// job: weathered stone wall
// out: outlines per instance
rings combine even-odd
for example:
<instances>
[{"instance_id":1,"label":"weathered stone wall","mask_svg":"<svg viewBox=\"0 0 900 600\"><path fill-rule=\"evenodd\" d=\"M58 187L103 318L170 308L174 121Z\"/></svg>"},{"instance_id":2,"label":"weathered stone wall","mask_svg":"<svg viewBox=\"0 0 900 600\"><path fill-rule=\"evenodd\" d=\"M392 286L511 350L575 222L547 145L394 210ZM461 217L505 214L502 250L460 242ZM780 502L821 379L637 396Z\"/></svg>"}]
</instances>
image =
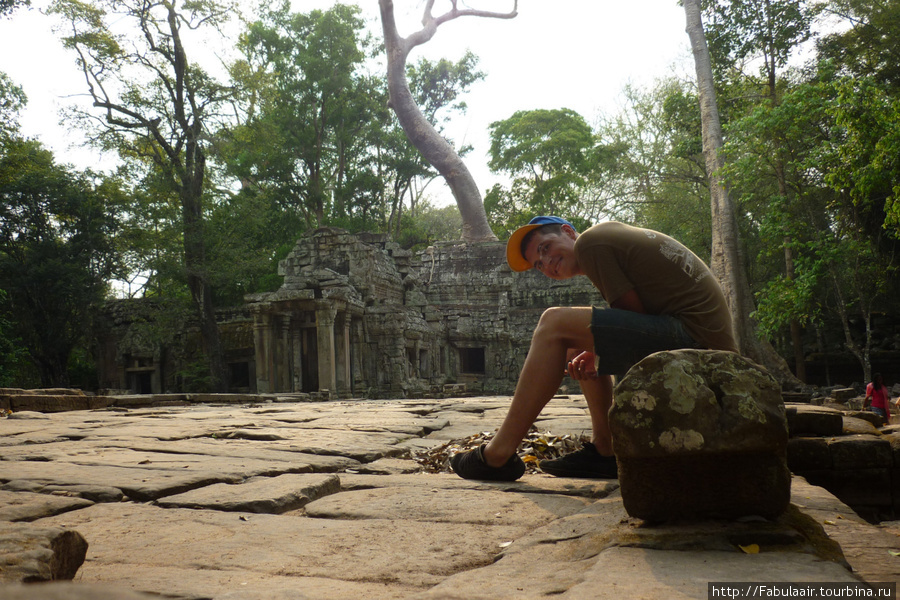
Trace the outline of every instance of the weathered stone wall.
<instances>
[{"instance_id":1,"label":"weathered stone wall","mask_svg":"<svg viewBox=\"0 0 900 600\"><path fill-rule=\"evenodd\" d=\"M405 397L440 395L446 385L455 385L455 393L511 394L530 343L531 333L546 307L589 305L602 301L586 277L558 283L535 272L513 273L505 262L505 243L442 243L413 254L379 234L354 235L340 229L323 228L305 234L278 267L285 281L277 292L247 296L247 305L221 314L223 348L236 376L250 379L239 391L284 392L309 392L310 373L333 374L337 389L328 391L342 396ZM162 340L149 334L154 312L142 303L119 303L111 310L110 327L102 338L104 387L139 392L181 391L176 377L198 342L186 315L180 339ZM334 338L334 347L316 348L312 338L327 342ZM325 338L313 332L325 326ZM303 369L307 387L300 390ZM319 380L319 390L330 386ZM321 321L330 314L331 323ZM348 348L341 346L346 335Z\"/></svg>"},{"instance_id":2,"label":"weathered stone wall","mask_svg":"<svg viewBox=\"0 0 900 600\"><path fill-rule=\"evenodd\" d=\"M108 302L104 317L95 333L97 344L97 361L100 391L105 394L150 393L156 394L184 391L185 370L196 361L202 359L202 345L199 327L189 311L173 302L143 298ZM226 360L230 367L239 366L233 372L232 391L243 392L256 391L249 383L253 378L253 345L251 316L246 307L217 310L216 316Z\"/></svg>"},{"instance_id":3,"label":"weathered stone wall","mask_svg":"<svg viewBox=\"0 0 900 600\"><path fill-rule=\"evenodd\" d=\"M561 282L552 280L534 271L515 273L508 268L505 256L505 242L487 242L474 244L444 243L430 247L416 256L411 269L420 285L425 298L424 314L427 321L437 331L441 346L448 357L447 383L465 383L472 390L484 393L511 394L529 347L532 332L544 309L551 306L581 306L601 303L600 295L585 277ZM461 359L461 351L484 348L484 373L465 372Z\"/></svg>"}]
</instances>

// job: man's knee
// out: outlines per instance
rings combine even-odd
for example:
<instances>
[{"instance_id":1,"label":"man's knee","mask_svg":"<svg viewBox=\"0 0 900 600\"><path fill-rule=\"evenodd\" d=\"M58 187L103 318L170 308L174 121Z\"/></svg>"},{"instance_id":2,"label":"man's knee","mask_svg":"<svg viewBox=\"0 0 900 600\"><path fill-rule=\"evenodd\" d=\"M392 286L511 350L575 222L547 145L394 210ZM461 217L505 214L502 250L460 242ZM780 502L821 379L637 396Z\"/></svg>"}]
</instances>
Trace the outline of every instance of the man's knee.
<instances>
[{"instance_id":1,"label":"man's knee","mask_svg":"<svg viewBox=\"0 0 900 600\"><path fill-rule=\"evenodd\" d=\"M577 307L553 307L545 310L542 315L534 332L533 339L538 338L543 342L551 343L557 340L567 344L569 348L576 348L582 350L591 349L593 339L590 333L590 308L585 309Z\"/></svg>"},{"instance_id":2,"label":"man's knee","mask_svg":"<svg viewBox=\"0 0 900 600\"><path fill-rule=\"evenodd\" d=\"M575 309L568 307L550 307L543 312L539 321L538 326L552 326L558 324L566 319L567 315L570 315Z\"/></svg>"}]
</instances>

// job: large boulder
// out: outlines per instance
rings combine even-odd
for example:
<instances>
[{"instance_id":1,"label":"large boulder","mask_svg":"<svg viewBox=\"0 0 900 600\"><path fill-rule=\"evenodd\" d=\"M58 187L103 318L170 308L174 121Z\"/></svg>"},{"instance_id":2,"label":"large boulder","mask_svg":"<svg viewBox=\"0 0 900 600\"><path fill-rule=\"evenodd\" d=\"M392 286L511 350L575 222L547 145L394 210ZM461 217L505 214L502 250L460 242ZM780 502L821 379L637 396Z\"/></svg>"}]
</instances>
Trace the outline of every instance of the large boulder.
<instances>
[{"instance_id":1,"label":"large boulder","mask_svg":"<svg viewBox=\"0 0 900 600\"><path fill-rule=\"evenodd\" d=\"M682 350L652 354L634 366L616 387L615 400L610 411L610 425L619 468L619 480L625 509L631 516L649 520L689 518L735 518L754 514L772 519L782 513L789 503L791 478L786 459L788 429L779 385L762 367L734 353L706 350Z\"/></svg>"}]
</instances>

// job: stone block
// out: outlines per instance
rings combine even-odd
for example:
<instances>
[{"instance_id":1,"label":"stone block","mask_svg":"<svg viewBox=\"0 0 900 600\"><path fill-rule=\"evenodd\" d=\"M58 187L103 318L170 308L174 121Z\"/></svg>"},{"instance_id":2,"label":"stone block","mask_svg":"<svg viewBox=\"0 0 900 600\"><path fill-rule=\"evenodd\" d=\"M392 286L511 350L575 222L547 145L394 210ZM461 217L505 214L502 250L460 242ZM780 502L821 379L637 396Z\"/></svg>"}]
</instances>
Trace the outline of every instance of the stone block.
<instances>
[{"instance_id":1,"label":"stone block","mask_svg":"<svg viewBox=\"0 0 900 600\"><path fill-rule=\"evenodd\" d=\"M834 469L830 476L828 485L822 484L827 490L858 511L861 508L874 508L891 509L893 501L892 496L891 469L885 468L857 468L853 469Z\"/></svg>"},{"instance_id":2,"label":"stone block","mask_svg":"<svg viewBox=\"0 0 900 600\"><path fill-rule=\"evenodd\" d=\"M819 437L796 437L789 440L787 446L787 463L792 472L804 472L810 470L829 469L833 468L832 457L826 439Z\"/></svg>"},{"instance_id":3,"label":"stone block","mask_svg":"<svg viewBox=\"0 0 900 600\"><path fill-rule=\"evenodd\" d=\"M26 523L0 522L0 583L18 583L60 580L71 580L83 563L86 555L88 544L78 532L55 527L40 527Z\"/></svg>"},{"instance_id":4,"label":"stone block","mask_svg":"<svg viewBox=\"0 0 900 600\"><path fill-rule=\"evenodd\" d=\"M900 514L900 468L895 467L890 470L891 478L891 492L895 514Z\"/></svg>"},{"instance_id":5,"label":"stone block","mask_svg":"<svg viewBox=\"0 0 900 600\"><path fill-rule=\"evenodd\" d=\"M843 416L840 411L825 407L793 404L786 406L786 417L791 436L805 435L826 436L837 436L842 434L843 428Z\"/></svg>"},{"instance_id":6,"label":"stone block","mask_svg":"<svg viewBox=\"0 0 900 600\"><path fill-rule=\"evenodd\" d=\"M829 449L832 455L833 465L836 470L853 470L873 468L888 468L893 466L891 443L881 437L870 435L850 435L838 437L828 441Z\"/></svg>"},{"instance_id":7,"label":"stone block","mask_svg":"<svg viewBox=\"0 0 900 600\"><path fill-rule=\"evenodd\" d=\"M447 396L452 397L456 396L465 395L467 391L467 384L463 383L457 383L453 384L443 384L443 393Z\"/></svg>"},{"instance_id":8,"label":"stone block","mask_svg":"<svg viewBox=\"0 0 900 600\"><path fill-rule=\"evenodd\" d=\"M890 433L882 436L882 438L890 444L891 448L893 463L894 467L900 468L900 432L893 431Z\"/></svg>"},{"instance_id":9,"label":"stone block","mask_svg":"<svg viewBox=\"0 0 900 600\"><path fill-rule=\"evenodd\" d=\"M703 350L679 350L653 354L634 366L618 385L610 416L614 449L619 462L619 480L625 509L631 516L651 520L664 520L676 518L734 518L744 515L778 516L788 507L791 478L786 459L788 431L779 385L763 368L734 353Z\"/></svg>"},{"instance_id":10,"label":"stone block","mask_svg":"<svg viewBox=\"0 0 900 600\"><path fill-rule=\"evenodd\" d=\"M875 427L882 427L885 423L885 419L879 415L868 410L858 410L849 412L847 416L867 421Z\"/></svg>"},{"instance_id":11,"label":"stone block","mask_svg":"<svg viewBox=\"0 0 900 600\"><path fill-rule=\"evenodd\" d=\"M870 420L858 418L854 416L843 415L843 426L842 433L845 435L856 435L863 434L876 436L881 434L876 427Z\"/></svg>"},{"instance_id":12,"label":"stone block","mask_svg":"<svg viewBox=\"0 0 900 600\"><path fill-rule=\"evenodd\" d=\"M835 402L840 403L845 403L849 400L853 399L858 395L857 391L853 388L840 388L834 389L831 393L831 397Z\"/></svg>"},{"instance_id":13,"label":"stone block","mask_svg":"<svg viewBox=\"0 0 900 600\"><path fill-rule=\"evenodd\" d=\"M784 403L793 402L797 403L808 404L812 403L813 398L811 394L806 392L794 392L782 391L782 398Z\"/></svg>"},{"instance_id":14,"label":"stone block","mask_svg":"<svg viewBox=\"0 0 900 600\"><path fill-rule=\"evenodd\" d=\"M51 395L47 394L23 394L6 396L4 404L11 411L34 411L50 413L77 410L89 410L105 408L113 403L110 399L103 397L89 396L70 394Z\"/></svg>"}]
</instances>

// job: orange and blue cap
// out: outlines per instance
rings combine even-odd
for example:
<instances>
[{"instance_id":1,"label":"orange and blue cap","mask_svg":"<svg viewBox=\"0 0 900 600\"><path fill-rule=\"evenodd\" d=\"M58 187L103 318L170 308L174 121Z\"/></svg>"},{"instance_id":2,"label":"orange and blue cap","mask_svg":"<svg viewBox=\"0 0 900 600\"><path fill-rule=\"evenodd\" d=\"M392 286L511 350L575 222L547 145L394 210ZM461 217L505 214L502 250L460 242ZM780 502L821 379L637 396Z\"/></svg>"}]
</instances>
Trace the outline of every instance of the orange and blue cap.
<instances>
[{"instance_id":1,"label":"orange and blue cap","mask_svg":"<svg viewBox=\"0 0 900 600\"><path fill-rule=\"evenodd\" d=\"M510 237L507 242L507 262L512 270L518 272L527 271L534 266L524 257L521 246L523 238L530 232L544 225L551 224L568 225L574 229L574 226L568 221L562 218L554 216L537 216L530 220L528 224L517 229Z\"/></svg>"}]
</instances>

